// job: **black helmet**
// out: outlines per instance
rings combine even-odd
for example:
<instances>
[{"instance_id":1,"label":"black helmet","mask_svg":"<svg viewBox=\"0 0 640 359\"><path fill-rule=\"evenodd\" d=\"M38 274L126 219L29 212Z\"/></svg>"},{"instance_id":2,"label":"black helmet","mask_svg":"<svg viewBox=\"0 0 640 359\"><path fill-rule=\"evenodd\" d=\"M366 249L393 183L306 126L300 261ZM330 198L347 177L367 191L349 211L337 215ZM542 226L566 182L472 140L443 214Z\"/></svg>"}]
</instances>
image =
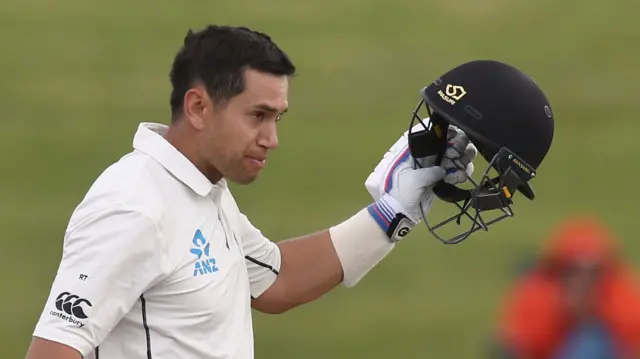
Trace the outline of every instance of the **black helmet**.
<instances>
[{"instance_id":1,"label":"black helmet","mask_svg":"<svg viewBox=\"0 0 640 359\"><path fill-rule=\"evenodd\" d=\"M433 226L424 218L428 228L435 237L448 244L458 243L480 228L488 231L488 226L502 219L513 216L512 204L515 193L519 192L532 201L535 195L528 181L536 176L537 170L550 149L554 132L554 122L551 107L545 95L533 79L514 67L497 61L481 60L463 64L449 71L421 90L421 100L413 113L409 133L409 144L414 160L438 154L440 160L446 147L448 126L453 125L463 130L489 164L479 183L470 178L473 189L463 189L440 181L434 188L435 194L442 200L456 205L460 212ZM442 239L435 230L455 220L459 223L462 215L472 220L471 229L449 239ZM490 221L484 219L480 213L493 210L501 212L498 217ZM426 109L429 120L426 125L419 113L422 107ZM417 132L414 126L417 120L425 129ZM497 176L490 177L491 170L497 171ZM473 209L475 214L469 212Z\"/></svg>"}]
</instances>

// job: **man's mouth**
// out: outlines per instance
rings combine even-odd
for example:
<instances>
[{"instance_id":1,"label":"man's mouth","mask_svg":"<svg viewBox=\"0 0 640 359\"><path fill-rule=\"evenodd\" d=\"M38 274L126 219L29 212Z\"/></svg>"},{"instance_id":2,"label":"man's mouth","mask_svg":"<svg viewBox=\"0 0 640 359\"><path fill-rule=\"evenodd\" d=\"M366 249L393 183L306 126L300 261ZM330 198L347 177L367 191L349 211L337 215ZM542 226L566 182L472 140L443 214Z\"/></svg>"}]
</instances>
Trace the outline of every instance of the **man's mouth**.
<instances>
[{"instance_id":1,"label":"man's mouth","mask_svg":"<svg viewBox=\"0 0 640 359\"><path fill-rule=\"evenodd\" d=\"M247 156L248 160L255 165L259 167L263 167L265 165L266 161L266 157L259 157Z\"/></svg>"}]
</instances>

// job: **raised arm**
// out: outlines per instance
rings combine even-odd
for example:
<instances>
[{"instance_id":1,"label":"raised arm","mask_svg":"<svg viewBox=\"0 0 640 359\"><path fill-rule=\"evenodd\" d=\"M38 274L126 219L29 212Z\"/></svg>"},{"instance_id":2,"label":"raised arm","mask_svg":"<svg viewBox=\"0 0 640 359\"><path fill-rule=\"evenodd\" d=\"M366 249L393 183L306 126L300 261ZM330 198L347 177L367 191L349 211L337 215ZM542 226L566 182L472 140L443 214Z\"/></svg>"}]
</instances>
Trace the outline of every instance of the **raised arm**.
<instances>
[{"instance_id":1,"label":"raised arm","mask_svg":"<svg viewBox=\"0 0 640 359\"><path fill-rule=\"evenodd\" d=\"M396 244L403 239L422 218L420 204L425 212L429 209L434 198L431 188L442 179L453 184L465 181L470 172L472 158L455 158L462 161L450 161L464 164L465 168L460 169L454 168L450 169L434 166L435 157L421 161L423 168L414 169L413 160L409 154L406 133L389 150L366 181L366 186L375 201L343 222L328 229L304 236L279 242L272 255L277 260L270 260L272 267L277 267L277 276L271 275L273 284L254 295L253 308L268 313L281 313L297 306L317 299L341 283L348 288L354 286L392 250ZM475 155L475 151L464 151L470 144L468 138L460 130L448 143L458 151L446 151L457 153L461 156Z\"/></svg>"}]
</instances>

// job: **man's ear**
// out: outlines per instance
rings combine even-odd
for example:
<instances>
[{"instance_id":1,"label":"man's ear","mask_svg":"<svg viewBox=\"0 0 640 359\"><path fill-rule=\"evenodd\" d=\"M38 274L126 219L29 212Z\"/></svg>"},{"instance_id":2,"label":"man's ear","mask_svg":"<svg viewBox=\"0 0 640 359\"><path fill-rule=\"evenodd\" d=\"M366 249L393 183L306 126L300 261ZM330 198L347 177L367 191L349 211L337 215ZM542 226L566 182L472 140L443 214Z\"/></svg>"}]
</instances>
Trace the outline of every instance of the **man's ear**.
<instances>
[{"instance_id":1,"label":"man's ear","mask_svg":"<svg viewBox=\"0 0 640 359\"><path fill-rule=\"evenodd\" d=\"M207 105L208 97L205 89L200 86L196 86L187 91L184 96L184 111L186 119L190 122L193 127L198 130L202 130L205 125L204 119Z\"/></svg>"}]
</instances>

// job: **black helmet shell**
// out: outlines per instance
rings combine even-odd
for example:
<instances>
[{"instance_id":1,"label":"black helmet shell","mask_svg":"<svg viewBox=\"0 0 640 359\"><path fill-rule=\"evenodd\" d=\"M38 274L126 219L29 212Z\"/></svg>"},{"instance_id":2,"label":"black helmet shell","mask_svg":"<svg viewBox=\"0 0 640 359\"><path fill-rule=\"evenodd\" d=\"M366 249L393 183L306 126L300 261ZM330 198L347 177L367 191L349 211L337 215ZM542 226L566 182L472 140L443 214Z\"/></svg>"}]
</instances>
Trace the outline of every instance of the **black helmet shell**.
<instances>
[{"instance_id":1,"label":"black helmet shell","mask_svg":"<svg viewBox=\"0 0 640 359\"><path fill-rule=\"evenodd\" d=\"M535 169L541 164L551 145L554 132L554 119L549 101L533 79L514 67L497 61L487 60L479 60L463 64L449 71L422 90L423 99L434 111L444 117L449 123L463 129L486 160L490 161L501 147L507 147Z\"/></svg>"}]
</instances>

